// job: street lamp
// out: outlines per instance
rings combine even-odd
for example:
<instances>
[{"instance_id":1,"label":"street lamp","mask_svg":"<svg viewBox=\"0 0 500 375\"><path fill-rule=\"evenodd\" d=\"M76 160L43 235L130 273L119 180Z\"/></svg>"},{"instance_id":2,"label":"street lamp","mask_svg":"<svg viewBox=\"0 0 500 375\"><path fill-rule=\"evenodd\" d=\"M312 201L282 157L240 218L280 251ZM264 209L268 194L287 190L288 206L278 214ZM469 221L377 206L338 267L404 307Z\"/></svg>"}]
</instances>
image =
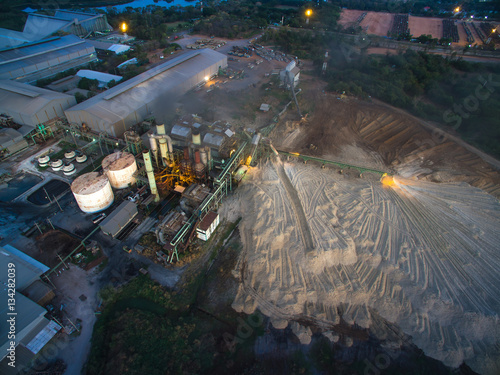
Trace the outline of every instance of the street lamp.
<instances>
[{"instance_id":1,"label":"street lamp","mask_svg":"<svg viewBox=\"0 0 500 375\"><path fill-rule=\"evenodd\" d=\"M126 33L128 27L126 23L124 22L122 22L120 26L121 31L124 33Z\"/></svg>"},{"instance_id":2,"label":"street lamp","mask_svg":"<svg viewBox=\"0 0 500 375\"><path fill-rule=\"evenodd\" d=\"M312 14L312 10L311 9L307 9L305 13L306 17L306 24L309 24L309 18Z\"/></svg>"}]
</instances>

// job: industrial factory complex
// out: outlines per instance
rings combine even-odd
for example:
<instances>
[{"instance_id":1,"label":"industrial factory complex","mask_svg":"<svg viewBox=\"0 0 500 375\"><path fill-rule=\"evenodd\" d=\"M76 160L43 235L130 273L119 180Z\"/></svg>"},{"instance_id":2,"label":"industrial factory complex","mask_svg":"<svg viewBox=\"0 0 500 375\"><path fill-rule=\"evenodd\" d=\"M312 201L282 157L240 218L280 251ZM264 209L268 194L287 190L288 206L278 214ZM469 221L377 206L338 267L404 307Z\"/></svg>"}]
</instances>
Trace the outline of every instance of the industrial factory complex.
<instances>
[{"instance_id":1,"label":"industrial factory complex","mask_svg":"<svg viewBox=\"0 0 500 375\"><path fill-rule=\"evenodd\" d=\"M71 191L80 210L85 213L95 215L105 211L98 225L110 237L117 238L137 225L138 203L144 210L172 194L178 196L179 206L159 221L156 231L157 238L164 250L157 258L168 263L178 259L178 253L196 233L199 238L208 240L220 221L215 211L221 199L233 186L233 174L246 160L252 135L241 138L230 124L218 121L208 122L196 115L187 115L169 124L164 123L165 119L170 118L176 101L184 94L211 81L227 68L227 56L211 49L200 49L179 54L139 75L78 104L73 96L30 85L36 80L91 61L95 55L93 47L73 34L25 44L19 47L0 51L1 67L5 79L0 81L0 111L5 128L0 139L3 156L8 157L35 143L60 134L72 141L73 147L56 158L50 153L42 153L35 161L39 169L59 174L71 183ZM116 192L123 189L137 189L121 204L115 200ZM97 146L102 156L97 165L90 159ZM92 169L84 168L92 162Z\"/></svg>"},{"instance_id":2,"label":"industrial factory complex","mask_svg":"<svg viewBox=\"0 0 500 375\"><path fill-rule=\"evenodd\" d=\"M149 70L86 101L66 110L65 114L69 122L80 125L85 124L93 130L99 132L105 132L110 135L120 137L131 126L149 117L153 116L160 121L173 110L172 104L184 93L218 74L220 70L227 68L227 56L210 49L204 49L185 53Z\"/></svg>"},{"instance_id":3,"label":"industrial factory complex","mask_svg":"<svg viewBox=\"0 0 500 375\"><path fill-rule=\"evenodd\" d=\"M389 372L470 373L498 374L499 301L500 183L497 161L478 152L457 137L403 112L368 98L356 97L314 76L317 63L284 53L276 46L258 45L271 40L267 32L244 39L201 38L185 31L191 24L177 25L181 31L171 33L172 21L161 40L142 40L123 23L114 32L103 14L58 10L52 15L29 13L23 32L0 31L0 266L4 271L0 278L11 302L0 306L2 315L16 318L0 325L0 374L86 374L136 373L270 373L271 365L285 372L306 373L305 368L288 361L292 355L304 361L321 356L313 373L331 373L330 361L339 372L360 372L360 354L380 359L381 353L397 353ZM136 17L168 17L144 10L142 14L127 11L126 23L137 27ZM182 363L175 371L162 364L180 353ZM293 33L287 27L273 26L277 39ZM334 79L327 68L328 54L326 50L322 77ZM122 22L115 13L108 13L113 26ZM174 354L155 363L160 353ZM375 359L369 364L390 365ZM445 140L436 144L436 133ZM372 366L365 373L379 371Z\"/></svg>"}]
</instances>

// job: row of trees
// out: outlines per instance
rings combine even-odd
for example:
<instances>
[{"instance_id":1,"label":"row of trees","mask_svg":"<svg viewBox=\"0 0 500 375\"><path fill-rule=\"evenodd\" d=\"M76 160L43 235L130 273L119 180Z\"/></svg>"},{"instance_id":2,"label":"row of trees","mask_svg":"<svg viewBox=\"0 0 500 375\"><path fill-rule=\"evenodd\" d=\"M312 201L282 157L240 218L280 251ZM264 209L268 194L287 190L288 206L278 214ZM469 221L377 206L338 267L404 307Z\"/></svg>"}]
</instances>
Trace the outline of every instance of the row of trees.
<instances>
[{"instance_id":1,"label":"row of trees","mask_svg":"<svg viewBox=\"0 0 500 375\"><path fill-rule=\"evenodd\" d=\"M328 67L324 76L328 84L328 90L346 93L365 98L372 96L398 107L408 110L420 117L451 126L470 142L495 155L500 155L500 122L500 91L493 86L500 84L500 66L466 62L455 55L445 58L441 56L408 50L395 55L366 55L364 50L353 45L353 38L341 34L291 30L283 28L277 31L267 31L263 37L266 44L274 44L286 52L296 55L300 58L313 59L319 76L324 59L325 50L329 50ZM485 98L479 99L475 96L476 89L484 83L488 76L492 82ZM419 39L426 44L434 42L427 35Z\"/></svg>"}]
</instances>

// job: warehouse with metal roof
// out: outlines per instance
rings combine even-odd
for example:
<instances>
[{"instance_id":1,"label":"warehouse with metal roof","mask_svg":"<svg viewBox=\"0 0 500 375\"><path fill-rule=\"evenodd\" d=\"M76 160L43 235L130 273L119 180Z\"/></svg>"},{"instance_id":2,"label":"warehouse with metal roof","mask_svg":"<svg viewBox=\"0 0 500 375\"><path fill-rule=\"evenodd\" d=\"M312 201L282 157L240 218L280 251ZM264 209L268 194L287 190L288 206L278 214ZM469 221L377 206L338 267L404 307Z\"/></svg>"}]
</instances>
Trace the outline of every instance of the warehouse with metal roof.
<instances>
[{"instance_id":1,"label":"warehouse with metal roof","mask_svg":"<svg viewBox=\"0 0 500 375\"><path fill-rule=\"evenodd\" d=\"M160 122L165 121L172 109L172 105L178 97L203 82L207 78L218 74L219 70L227 67L227 56L210 49L203 49L187 52L147 71L83 102L65 111L68 121L80 125L84 123L97 132L105 132L118 138L131 126L153 115Z\"/></svg>"},{"instance_id":2,"label":"warehouse with metal roof","mask_svg":"<svg viewBox=\"0 0 500 375\"><path fill-rule=\"evenodd\" d=\"M57 32L63 32L82 37L86 37L94 31L107 31L113 28L108 24L106 14L91 13L87 13L64 10L57 10L53 16L35 13L29 13L22 32L0 28L0 48L9 48L36 41L49 37Z\"/></svg>"},{"instance_id":3,"label":"warehouse with metal roof","mask_svg":"<svg viewBox=\"0 0 500 375\"><path fill-rule=\"evenodd\" d=\"M76 104L75 97L62 93L60 93L18 82L6 80L0 80L0 113L10 115L13 121L22 125L36 126L36 125L49 122L55 119L64 117L64 110Z\"/></svg>"},{"instance_id":4,"label":"warehouse with metal roof","mask_svg":"<svg viewBox=\"0 0 500 375\"><path fill-rule=\"evenodd\" d=\"M40 276L50 268L44 265L10 245L0 248L0 268L5 271L0 275L0 281L3 285L2 296L4 303L0 308L0 313L7 319L0 326L0 374L18 373L17 370L10 372L8 363L12 360L7 357L11 352L11 342L14 341L16 362L18 368L22 368L22 365L26 365L61 328L57 323L49 320L43 316L48 312L42 307L24 295L26 290L34 283L40 282ZM15 270L15 293L7 288L10 282L8 270L12 268L13 263ZM8 320L13 316L15 323L15 340L8 336L11 325ZM15 295L15 304L8 305L7 292ZM9 315L13 310L17 315Z\"/></svg>"},{"instance_id":5,"label":"warehouse with metal roof","mask_svg":"<svg viewBox=\"0 0 500 375\"><path fill-rule=\"evenodd\" d=\"M14 48L0 50L0 79L8 79L28 83L35 83L37 80L54 76L58 73L74 68L86 65L97 60L96 52L93 46L82 39L73 35L69 35L62 37L56 37L37 42L25 44Z\"/></svg>"}]
</instances>

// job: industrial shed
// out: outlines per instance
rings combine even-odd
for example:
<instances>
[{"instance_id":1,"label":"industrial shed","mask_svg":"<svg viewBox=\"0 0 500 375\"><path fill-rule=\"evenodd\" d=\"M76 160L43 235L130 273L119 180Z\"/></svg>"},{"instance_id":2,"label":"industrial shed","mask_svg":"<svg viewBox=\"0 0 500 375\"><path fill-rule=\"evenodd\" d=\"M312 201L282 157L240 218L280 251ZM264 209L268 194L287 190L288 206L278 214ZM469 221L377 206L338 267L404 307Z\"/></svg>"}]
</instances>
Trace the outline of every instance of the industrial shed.
<instances>
[{"instance_id":1,"label":"industrial shed","mask_svg":"<svg viewBox=\"0 0 500 375\"><path fill-rule=\"evenodd\" d=\"M4 247L0 247L0 268L5 271L0 275L0 281L5 287L9 283L7 270L10 263L15 264L15 277L16 281L15 308L17 314L15 318L15 335L16 368L14 372L8 365L9 359L5 357L9 354L10 342L8 338L9 324L0 324L0 374L16 374L17 370L30 362L33 358L61 328L58 324L45 318L46 310L31 299L25 296L34 283L42 283L40 276L50 268L44 265L10 245ZM6 297L7 289L5 289L4 303L0 308L2 316L8 317L9 308Z\"/></svg>"},{"instance_id":2,"label":"industrial shed","mask_svg":"<svg viewBox=\"0 0 500 375\"><path fill-rule=\"evenodd\" d=\"M12 154L29 146L27 142L24 138L22 134L16 130L12 128L4 128L0 130L0 155L7 154Z\"/></svg>"},{"instance_id":3,"label":"industrial shed","mask_svg":"<svg viewBox=\"0 0 500 375\"><path fill-rule=\"evenodd\" d=\"M28 83L34 83L40 79L51 77L61 72L97 61L97 57L94 47L82 39L73 35L68 35L63 37L56 37L37 42L26 44L13 48L5 49L0 51L0 79L8 79Z\"/></svg>"},{"instance_id":4,"label":"industrial shed","mask_svg":"<svg viewBox=\"0 0 500 375\"><path fill-rule=\"evenodd\" d=\"M76 99L72 96L17 82L6 80L0 80L0 113L6 114L12 116L14 122L23 125L37 126L36 125L48 122L56 118L64 117L64 110L76 104Z\"/></svg>"},{"instance_id":5,"label":"industrial shed","mask_svg":"<svg viewBox=\"0 0 500 375\"><path fill-rule=\"evenodd\" d=\"M130 201L126 200L119 205L110 215L99 224L99 226L104 233L113 237L114 237L138 214L137 205Z\"/></svg>"},{"instance_id":6,"label":"industrial shed","mask_svg":"<svg viewBox=\"0 0 500 375\"><path fill-rule=\"evenodd\" d=\"M210 49L203 49L187 52L87 100L65 111L68 121L80 125L84 123L97 132L105 132L112 136L119 137L131 126L152 115L160 122L165 121L167 116L172 110L170 105L181 95L203 82L207 76L211 77L219 73L219 68L227 68L227 56Z\"/></svg>"},{"instance_id":7,"label":"industrial shed","mask_svg":"<svg viewBox=\"0 0 500 375\"><path fill-rule=\"evenodd\" d=\"M6 48L13 47L43 39L59 31L76 35L81 37L85 37L90 33L94 31L103 31L112 30L112 27L108 24L106 14L88 13L79 12L64 10L57 10L53 16L35 13L29 13L22 32L0 28L0 48Z\"/></svg>"}]
</instances>

